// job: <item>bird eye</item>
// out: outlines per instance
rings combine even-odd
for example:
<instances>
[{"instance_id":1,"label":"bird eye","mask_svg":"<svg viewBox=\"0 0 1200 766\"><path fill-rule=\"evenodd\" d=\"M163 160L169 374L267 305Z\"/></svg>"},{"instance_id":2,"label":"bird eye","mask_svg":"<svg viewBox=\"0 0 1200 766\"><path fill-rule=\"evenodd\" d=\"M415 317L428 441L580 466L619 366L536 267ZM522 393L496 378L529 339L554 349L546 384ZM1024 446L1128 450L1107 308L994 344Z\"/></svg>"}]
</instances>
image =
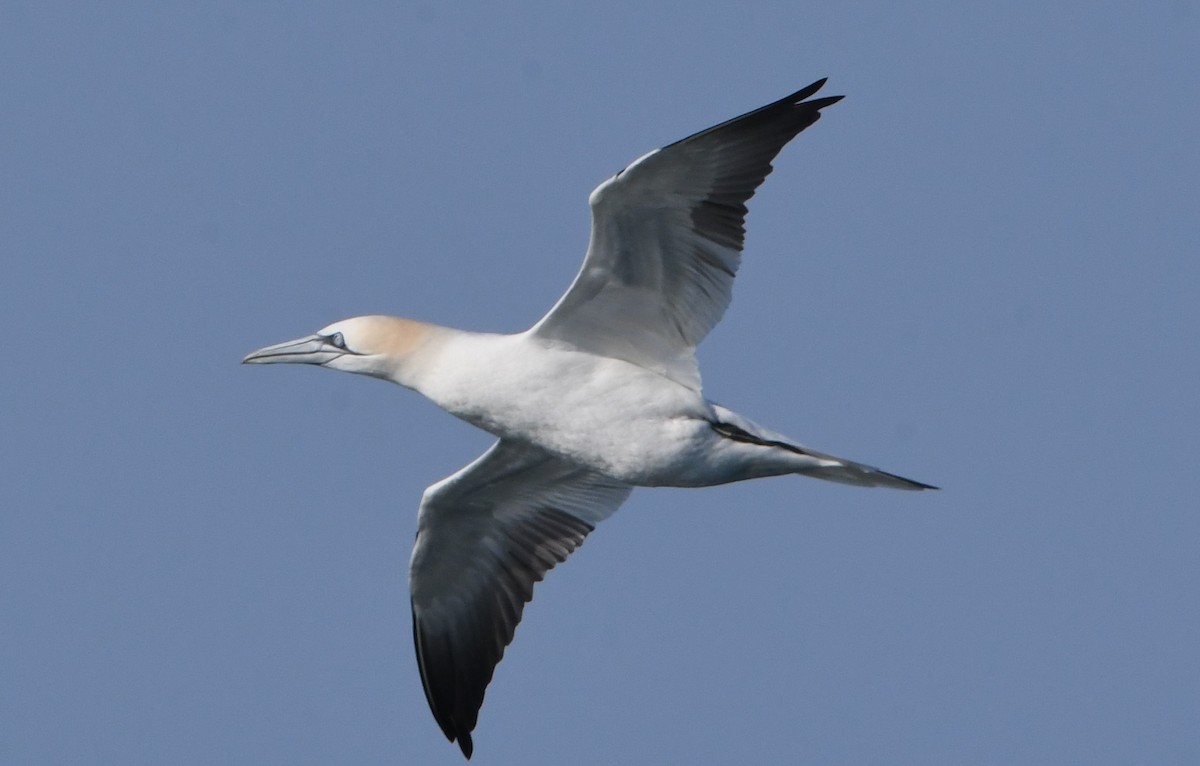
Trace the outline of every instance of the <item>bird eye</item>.
<instances>
[{"instance_id":1,"label":"bird eye","mask_svg":"<svg viewBox=\"0 0 1200 766\"><path fill-rule=\"evenodd\" d=\"M340 349L345 350L347 349L343 334L339 332L330 335L328 339L330 344Z\"/></svg>"}]
</instances>

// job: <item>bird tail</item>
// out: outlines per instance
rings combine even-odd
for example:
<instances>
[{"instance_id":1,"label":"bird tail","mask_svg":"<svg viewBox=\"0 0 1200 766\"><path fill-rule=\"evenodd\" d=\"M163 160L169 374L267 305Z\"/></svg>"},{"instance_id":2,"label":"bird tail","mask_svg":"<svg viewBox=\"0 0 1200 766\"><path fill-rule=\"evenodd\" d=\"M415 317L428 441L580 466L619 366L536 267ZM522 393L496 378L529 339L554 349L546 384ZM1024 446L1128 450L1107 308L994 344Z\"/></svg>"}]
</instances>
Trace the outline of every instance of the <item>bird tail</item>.
<instances>
[{"instance_id":1,"label":"bird tail","mask_svg":"<svg viewBox=\"0 0 1200 766\"><path fill-rule=\"evenodd\" d=\"M733 441L756 445L790 453L789 459L779 473L789 472L844 484L869 487L882 487L909 490L930 490L938 487L899 476L868 465L820 452L792 442L785 437L766 430L724 407L713 405L720 421L712 424L713 429L722 436Z\"/></svg>"},{"instance_id":2,"label":"bird tail","mask_svg":"<svg viewBox=\"0 0 1200 766\"><path fill-rule=\"evenodd\" d=\"M818 460L820 464L814 467L798 470L797 473L817 478L856 486L879 487L907 490L936 490L938 487L896 475L868 465L825 454L806 448L796 447L804 454Z\"/></svg>"}]
</instances>

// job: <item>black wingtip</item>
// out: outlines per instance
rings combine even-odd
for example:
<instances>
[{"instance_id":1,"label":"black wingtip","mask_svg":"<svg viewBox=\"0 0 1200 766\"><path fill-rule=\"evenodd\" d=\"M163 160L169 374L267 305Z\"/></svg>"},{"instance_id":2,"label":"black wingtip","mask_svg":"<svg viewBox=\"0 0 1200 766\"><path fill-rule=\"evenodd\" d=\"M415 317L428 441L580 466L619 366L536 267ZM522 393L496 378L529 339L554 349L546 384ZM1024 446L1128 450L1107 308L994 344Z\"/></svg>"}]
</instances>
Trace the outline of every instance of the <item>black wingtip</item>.
<instances>
[{"instance_id":1,"label":"black wingtip","mask_svg":"<svg viewBox=\"0 0 1200 766\"><path fill-rule=\"evenodd\" d=\"M827 83L828 77L823 77L802 89L798 91L790 98L796 101L801 101L813 95L821 89Z\"/></svg>"},{"instance_id":2,"label":"black wingtip","mask_svg":"<svg viewBox=\"0 0 1200 766\"><path fill-rule=\"evenodd\" d=\"M814 95L826 84L828 78L822 78L791 95L784 100L798 106L802 101L806 107L807 106L814 108L818 110L831 105L843 99L844 95L829 96L805 102L805 100Z\"/></svg>"},{"instance_id":3,"label":"black wingtip","mask_svg":"<svg viewBox=\"0 0 1200 766\"><path fill-rule=\"evenodd\" d=\"M828 96L806 100L815 94L825 84L826 78L822 79L788 97L780 102L776 102L776 106L781 106L785 104L791 109L798 109L803 108L808 114L818 113L814 118L819 116L821 110L842 100L844 95Z\"/></svg>"},{"instance_id":4,"label":"black wingtip","mask_svg":"<svg viewBox=\"0 0 1200 766\"><path fill-rule=\"evenodd\" d=\"M471 759L473 752L473 743L470 734L460 734L458 737L458 743L466 759Z\"/></svg>"}]
</instances>

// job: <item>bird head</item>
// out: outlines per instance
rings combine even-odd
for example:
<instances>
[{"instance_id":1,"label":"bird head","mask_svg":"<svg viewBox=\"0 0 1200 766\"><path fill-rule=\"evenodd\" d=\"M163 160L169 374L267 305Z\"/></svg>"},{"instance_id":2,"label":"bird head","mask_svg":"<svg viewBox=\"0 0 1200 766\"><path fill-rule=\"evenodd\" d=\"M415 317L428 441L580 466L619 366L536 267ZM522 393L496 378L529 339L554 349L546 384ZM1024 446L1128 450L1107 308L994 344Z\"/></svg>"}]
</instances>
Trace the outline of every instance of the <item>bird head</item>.
<instances>
[{"instance_id":1,"label":"bird head","mask_svg":"<svg viewBox=\"0 0 1200 766\"><path fill-rule=\"evenodd\" d=\"M429 337L434 326L411 320L379 315L373 315L346 319L332 324L311 335L262 348L249 354L241 360L245 364L266 364L281 363L310 364L397 381L399 367Z\"/></svg>"}]
</instances>

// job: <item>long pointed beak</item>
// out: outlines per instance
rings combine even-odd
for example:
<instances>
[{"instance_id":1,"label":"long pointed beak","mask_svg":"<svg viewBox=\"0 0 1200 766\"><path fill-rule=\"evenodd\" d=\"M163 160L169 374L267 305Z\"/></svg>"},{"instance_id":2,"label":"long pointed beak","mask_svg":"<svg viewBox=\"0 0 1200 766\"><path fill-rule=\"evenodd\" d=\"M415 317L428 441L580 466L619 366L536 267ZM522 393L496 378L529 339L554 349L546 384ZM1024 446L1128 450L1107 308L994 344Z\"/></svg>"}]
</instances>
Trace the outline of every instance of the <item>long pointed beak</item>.
<instances>
[{"instance_id":1,"label":"long pointed beak","mask_svg":"<svg viewBox=\"0 0 1200 766\"><path fill-rule=\"evenodd\" d=\"M322 365L347 353L345 349L333 345L326 336L311 335L306 337L273 345L254 351L242 359L243 364L297 363Z\"/></svg>"}]
</instances>

